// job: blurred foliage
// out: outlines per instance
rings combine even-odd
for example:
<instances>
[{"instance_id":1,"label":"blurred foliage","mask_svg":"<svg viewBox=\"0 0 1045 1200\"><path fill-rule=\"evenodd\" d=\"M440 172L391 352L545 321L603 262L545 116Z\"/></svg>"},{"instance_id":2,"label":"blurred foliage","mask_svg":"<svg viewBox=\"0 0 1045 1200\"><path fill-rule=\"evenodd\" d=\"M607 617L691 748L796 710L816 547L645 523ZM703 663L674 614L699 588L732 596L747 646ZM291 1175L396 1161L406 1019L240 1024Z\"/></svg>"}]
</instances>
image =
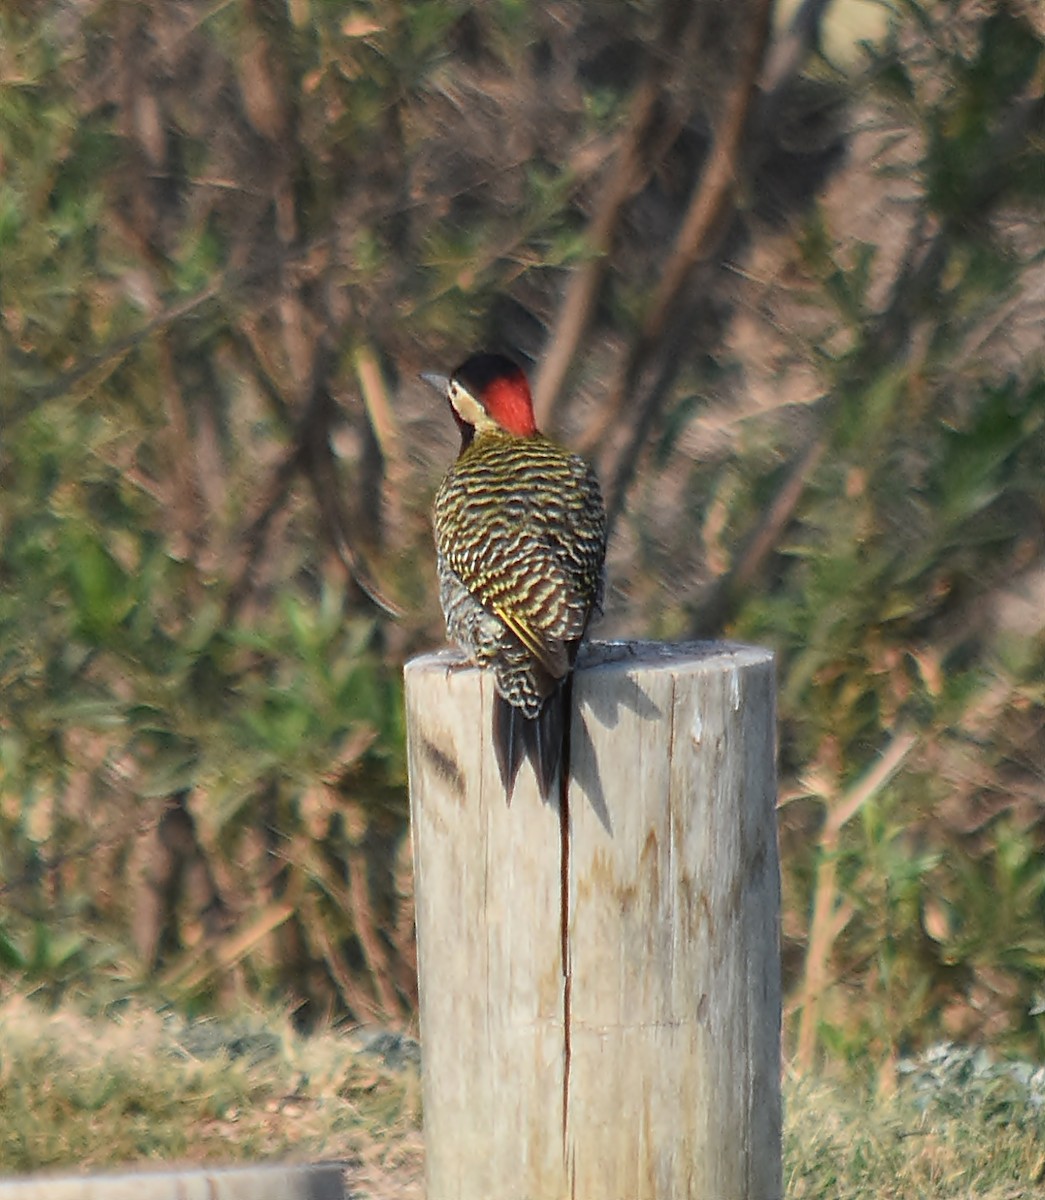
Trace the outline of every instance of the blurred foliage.
<instances>
[{"instance_id":1,"label":"blurred foliage","mask_svg":"<svg viewBox=\"0 0 1045 1200\"><path fill-rule=\"evenodd\" d=\"M6 972L56 997L73 988L152 986L191 1008L286 995L304 1020L330 1013L397 1022L413 1011L413 943L399 669L404 655L441 638L426 517L429 493L453 450L451 424L411 382L418 368L447 367L481 342L538 361L575 278L601 273L549 421L594 457L619 506L605 630L670 637L731 633L779 651L786 969L795 1054L808 1067L822 1051L886 1060L940 1037L995 1039L1045 1054L1045 391L1041 347L1045 30L1025 6L903 2L888 38L841 74L808 43L787 71L788 28L770 48L731 197L660 327L648 318L681 253L675 240L734 89L756 3L464 4L444 0L335 6L309 0L68 5L25 0L0 10L0 956ZM606 183L630 152L626 188Z\"/></svg>"},{"instance_id":2,"label":"blurred foliage","mask_svg":"<svg viewBox=\"0 0 1045 1200\"><path fill-rule=\"evenodd\" d=\"M1045 51L1042 34L1007 9L949 25L957 6L904 9L922 28L901 22L869 66L879 168L907 183L907 213L892 224L893 245L838 238L818 211L795 244L792 266L823 322L808 352L822 393L807 429L823 453L801 461L801 494L764 567L771 586L736 597L736 632L778 646L784 736L782 770L790 784L782 817L787 871L787 932L802 949L793 992L799 1065L812 1065L815 1046L885 1060L938 1030L963 1038L1010 1039L1040 1056L1045 1050L1039 996L1045 971L1045 557L1045 396L1040 341L1009 326L1017 312L1040 314L1041 223L1045 210L1040 138ZM727 467L742 476L726 526L741 543L777 487L761 448ZM895 772L874 772L896 750Z\"/></svg>"}]
</instances>

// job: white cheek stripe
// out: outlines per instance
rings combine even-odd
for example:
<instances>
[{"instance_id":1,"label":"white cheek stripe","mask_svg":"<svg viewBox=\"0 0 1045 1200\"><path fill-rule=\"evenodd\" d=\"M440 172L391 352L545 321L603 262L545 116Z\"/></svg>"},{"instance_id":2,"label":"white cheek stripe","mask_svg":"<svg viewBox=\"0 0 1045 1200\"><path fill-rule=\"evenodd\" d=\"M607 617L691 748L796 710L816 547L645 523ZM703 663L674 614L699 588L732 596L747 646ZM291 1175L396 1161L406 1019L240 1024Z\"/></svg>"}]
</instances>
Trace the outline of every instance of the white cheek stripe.
<instances>
[{"instance_id":1,"label":"white cheek stripe","mask_svg":"<svg viewBox=\"0 0 1045 1200\"><path fill-rule=\"evenodd\" d=\"M469 393L461 387L451 390L450 396L451 402L462 420L477 429L490 428L494 423L478 401Z\"/></svg>"}]
</instances>

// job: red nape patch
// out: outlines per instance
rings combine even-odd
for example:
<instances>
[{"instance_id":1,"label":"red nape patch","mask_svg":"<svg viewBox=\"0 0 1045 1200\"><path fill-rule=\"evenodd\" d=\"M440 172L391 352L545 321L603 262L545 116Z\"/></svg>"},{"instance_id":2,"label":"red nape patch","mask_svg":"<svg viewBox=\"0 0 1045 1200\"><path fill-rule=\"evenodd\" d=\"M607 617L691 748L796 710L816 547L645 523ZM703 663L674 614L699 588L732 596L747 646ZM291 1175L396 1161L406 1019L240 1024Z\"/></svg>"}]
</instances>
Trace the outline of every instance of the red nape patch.
<instances>
[{"instance_id":1,"label":"red nape patch","mask_svg":"<svg viewBox=\"0 0 1045 1200\"><path fill-rule=\"evenodd\" d=\"M524 373L517 367L515 372L492 379L487 385L482 397L484 406L490 417L507 432L517 436L528 436L537 433L530 390Z\"/></svg>"}]
</instances>

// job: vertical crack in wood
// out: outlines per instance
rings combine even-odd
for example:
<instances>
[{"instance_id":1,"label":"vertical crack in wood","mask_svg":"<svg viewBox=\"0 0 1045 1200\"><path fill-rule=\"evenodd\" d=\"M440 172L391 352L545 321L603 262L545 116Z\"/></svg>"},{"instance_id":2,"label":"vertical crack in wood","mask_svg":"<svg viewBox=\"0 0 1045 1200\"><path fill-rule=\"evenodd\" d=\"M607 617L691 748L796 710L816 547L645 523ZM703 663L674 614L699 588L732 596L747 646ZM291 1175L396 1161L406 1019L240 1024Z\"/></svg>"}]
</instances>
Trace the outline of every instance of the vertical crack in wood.
<instances>
[{"instance_id":1,"label":"vertical crack in wood","mask_svg":"<svg viewBox=\"0 0 1045 1200\"><path fill-rule=\"evenodd\" d=\"M570 846L570 804L569 789L571 774L570 744L573 715L572 675L564 683L563 708L564 712L562 753L561 757L559 810L560 824L560 946L563 981L563 1070L562 1117L563 1161L568 1163L568 1128L571 1057L571 993L572 979L569 938Z\"/></svg>"}]
</instances>

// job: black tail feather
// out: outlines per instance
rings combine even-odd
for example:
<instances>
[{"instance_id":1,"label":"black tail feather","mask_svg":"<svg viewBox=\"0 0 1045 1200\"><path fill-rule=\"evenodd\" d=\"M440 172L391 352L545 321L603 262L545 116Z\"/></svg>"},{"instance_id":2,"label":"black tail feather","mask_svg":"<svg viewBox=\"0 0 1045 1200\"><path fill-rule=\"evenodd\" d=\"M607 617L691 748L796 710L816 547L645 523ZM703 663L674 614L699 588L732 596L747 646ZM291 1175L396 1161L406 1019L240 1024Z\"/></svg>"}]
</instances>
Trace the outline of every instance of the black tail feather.
<instances>
[{"instance_id":1,"label":"black tail feather","mask_svg":"<svg viewBox=\"0 0 1045 1200\"><path fill-rule=\"evenodd\" d=\"M507 801L510 805L519 768L525 756L525 742L522 726L529 723L519 710L507 702L499 694L495 694L493 712L493 741L501 780L506 792Z\"/></svg>"},{"instance_id":2,"label":"black tail feather","mask_svg":"<svg viewBox=\"0 0 1045 1200\"><path fill-rule=\"evenodd\" d=\"M565 704L564 689L559 687L546 699L536 719L529 719L499 695L494 698L493 727L494 745L501 779L510 805L518 770L524 758L529 759L535 772L541 797L546 803L551 799L562 761L565 730Z\"/></svg>"},{"instance_id":3,"label":"black tail feather","mask_svg":"<svg viewBox=\"0 0 1045 1200\"><path fill-rule=\"evenodd\" d=\"M564 729L564 702L563 690L559 686L547 699L535 720L527 722L527 751L536 775L542 800L548 802L551 798L558 776L562 760Z\"/></svg>"}]
</instances>

